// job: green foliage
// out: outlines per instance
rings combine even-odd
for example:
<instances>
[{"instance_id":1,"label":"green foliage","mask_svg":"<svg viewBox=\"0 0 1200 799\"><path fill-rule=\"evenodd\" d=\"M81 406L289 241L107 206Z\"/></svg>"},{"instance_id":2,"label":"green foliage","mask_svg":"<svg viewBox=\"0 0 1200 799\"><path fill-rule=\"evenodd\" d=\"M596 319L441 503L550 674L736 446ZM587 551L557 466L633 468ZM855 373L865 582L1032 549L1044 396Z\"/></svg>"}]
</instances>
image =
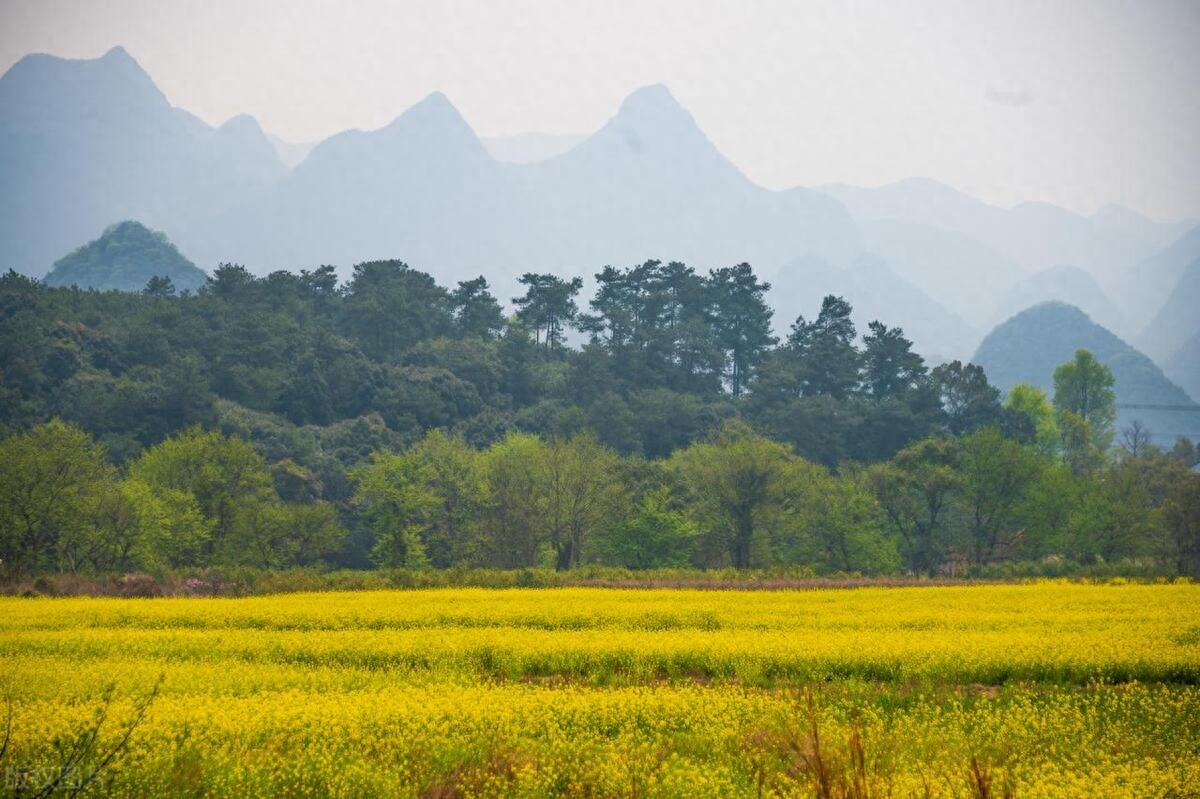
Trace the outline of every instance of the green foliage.
<instances>
[{"instance_id":1,"label":"green foliage","mask_svg":"<svg viewBox=\"0 0 1200 799\"><path fill-rule=\"evenodd\" d=\"M143 291L149 297L171 297L176 290L196 292L204 285L207 275L182 255L163 233L150 230L136 221L125 221L108 227L99 238L83 246L56 262L46 278L47 284L53 286L77 286L84 289L117 290L128 292Z\"/></svg>"},{"instance_id":2,"label":"green foliage","mask_svg":"<svg viewBox=\"0 0 1200 799\"><path fill-rule=\"evenodd\" d=\"M1068 457L1092 459L1082 451L1090 448L1103 453L1112 445L1116 414L1113 372L1086 350L1077 350L1072 361L1061 365L1054 371L1054 404L1064 436L1064 445L1068 450Z\"/></svg>"},{"instance_id":3,"label":"green foliage","mask_svg":"<svg viewBox=\"0 0 1200 799\"><path fill-rule=\"evenodd\" d=\"M899 548L907 570L914 572L930 572L949 553L950 544L946 529L949 512L963 481L960 470L960 446L954 439L929 438L902 450L890 463L872 465L867 471L865 477L866 484L874 494L888 521L899 537Z\"/></svg>"},{"instance_id":4,"label":"green foliage","mask_svg":"<svg viewBox=\"0 0 1200 799\"><path fill-rule=\"evenodd\" d=\"M688 566L701 532L699 526L681 511L671 509L671 494L665 487L644 495L641 502L605 533L597 543L598 552L605 562L637 570Z\"/></svg>"},{"instance_id":5,"label":"green foliage","mask_svg":"<svg viewBox=\"0 0 1200 799\"><path fill-rule=\"evenodd\" d=\"M672 468L680 475L691 511L704 532L708 549L704 556L715 560L723 554L735 568L747 568L771 559L770 544L764 533L782 522L788 511L789 489L795 485L795 471L802 462L783 445L756 434L742 422L728 422L707 442L696 444L675 454L671 461Z\"/></svg>"},{"instance_id":6,"label":"green foliage","mask_svg":"<svg viewBox=\"0 0 1200 799\"><path fill-rule=\"evenodd\" d=\"M102 542L97 521L116 472L107 462L103 451L81 428L56 420L51 421L26 433L0 441L0 565L7 575L47 568L74 572L84 566L92 549Z\"/></svg>"},{"instance_id":7,"label":"green foliage","mask_svg":"<svg viewBox=\"0 0 1200 799\"><path fill-rule=\"evenodd\" d=\"M873 320L860 342L847 302L827 296L814 322L798 319L787 342L775 346L762 284L747 264L700 274L683 264L657 262L601 270L587 314L576 313L577 282L529 274L517 317L506 322L483 277L449 290L397 260L360 264L344 287L331 267L258 277L238 265L220 265L199 294L177 294L161 279L139 294L51 288L12 273L0 278L0 476L0 534L5 575L138 569L335 567L581 569L603 566L789 567L824 573L997 573L1017 562L1054 574L1060 563L1100 573L1134 561L1166 572L1196 572L1194 444L1182 441L1169 457L1137 440L1118 453L1111 449L1111 375L1085 353L1060 369L1054 409L1033 386L1015 386L1004 405L979 366L954 362L928 372L902 331ZM580 350L566 344L571 325L591 338Z\"/></svg>"},{"instance_id":8,"label":"green foliage","mask_svg":"<svg viewBox=\"0 0 1200 799\"><path fill-rule=\"evenodd\" d=\"M179 559L199 545L193 561L175 565L237 565L282 566L308 561L333 549L343 535L334 518L318 504L310 508L286 506L280 501L265 459L245 441L194 428L147 450L129 466L130 479L148 488L154 502L178 510L184 498L190 498L209 533L201 537L193 523L170 529L163 546L169 559Z\"/></svg>"},{"instance_id":9,"label":"green foliage","mask_svg":"<svg viewBox=\"0 0 1200 799\"><path fill-rule=\"evenodd\" d=\"M1061 438L1057 423L1054 409L1047 398L1046 392L1030 384L1020 383L1013 386L1010 390L1005 402L1005 409L1017 414L1025 420L1032 435L1028 443L1033 443L1041 453L1048 455L1054 453L1061 444Z\"/></svg>"},{"instance_id":10,"label":"green foliage","mask_svg":"<svg viewBox=\"0 0 1200 799\"><path fill-rule=\"evenodd\" d=\"M961 435L981 427L996 423L999 419L1001 408L999 391L990 385L982 368L974 364L964 364L957 360L937 367L931 372L931 380L944 408L948 431L955 435Z\"/></svg>"},{"instance_id":11,"label":"green foliage","mask_svg":"<svg viewBox=\"0 0 1200 799\"><path fill-rule=\"evenodd\" d=\"M423 568L429 563L420 535L440 503L439 498L429 484L433 478L431 466L418 456L413 454L376 453L368 464L356 473L357 488L354 498L375 534L370 557L376 565L387 567Z\"/></svg>"},{"instance_id":12,"label":"green foliage","mask_svg":"<svg viewBox=\"0 0 1200 799\"><path fill-rule=\"evenodd\" d=\"M570 280L564 280L554 275L526 273L518 281L527 288L525 295L512 299L517 308L517 319L535 332L535 343L543 343L549 348L555 348L561 345L566 326L575 320L578 313L575 297L582 287L582 279L577 277Z\"/></svg>"},{"instance_id":13,"label":"green foliage","mask_svg":"<svg viewBox=\"0 0 1200 799\"><path fill-rule=\"evenodd\" d=\"M1009 550L1018 545L1022 532L1017 522L1017 512L1024 497L1041 475L1041 460L1035 451L1003 436L996 426L975 431L961 440L962 499L967 513L967 524L976 563L988 563L1003 549Z\"/></svg>"}]
</instances>

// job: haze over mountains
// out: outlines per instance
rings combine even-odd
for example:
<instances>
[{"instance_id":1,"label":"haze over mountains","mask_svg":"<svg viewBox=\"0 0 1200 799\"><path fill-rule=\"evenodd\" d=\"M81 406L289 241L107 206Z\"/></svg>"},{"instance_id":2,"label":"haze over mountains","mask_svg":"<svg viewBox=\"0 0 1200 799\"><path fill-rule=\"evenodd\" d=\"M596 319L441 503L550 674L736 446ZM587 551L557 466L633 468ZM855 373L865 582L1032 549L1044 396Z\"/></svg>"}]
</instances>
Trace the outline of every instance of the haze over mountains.
<instances>
[{"instance_id":1,"label":"haze over mountains","mask_svg":"<svg viewBox=\"0 0 1200 799\"><path fill-rule=\"evenodd\" d=\"M603 128L586 137L523 136L482 142L446 96L434 93L379 130L342 132L311 147L269 138L251 117L238 116L215 129L168 102L129 53L118 47L96 60L67 60L45 55L26 56L0 79L0 266L42 277L56 260L127 218L165 232L187 257L206 270L230 260L260 273L334 263L345 276L354 262L398 257L448 284L484 273L503 299L514 294L516 277L530 270L589 277L606 264L629 265L651 258L683 260L701 270L747 261L771 284L777 327L783 331L799 313L814 317L823 294L841 293L854 304L860 329L874 317L904 328L932 359L969 357L988 329L1033 304L1051 300L1070 302L1126 340L1139 341L1164 364L1191 338L1186 310L1162 311L1169 334L1139 338L1200 254L1200 229L1192 220L1163 224L1116 206L1085 216L1039 202L999 209L931 180L913 179L874 189L841 185L773 191L757 186L719 152L665 86L649 86L630 94Z\"/></svg>"},{"instance_id":2,"label":"haze over mountains","mask_svg":"<svg viewBox=\"0 0 1200 799\"><path fill-rule=\"evenodd\" d=\"M1076 349L1087 349L1113 371L1118 408L1118 430L1137 420L1147 427L1155 444L1169 446L1179 434L1200 440L1200 408L1186 392L1171 381L1151 359L1094 321L1076 307L1058 302L1045 302L1024 310L994 329L982 342L972 361L984 368L990 381L1005 393L1016 383L1027 383L1038 386L1052 394L1055 367L1073 358Z\"/></svg>"}]
</instances>

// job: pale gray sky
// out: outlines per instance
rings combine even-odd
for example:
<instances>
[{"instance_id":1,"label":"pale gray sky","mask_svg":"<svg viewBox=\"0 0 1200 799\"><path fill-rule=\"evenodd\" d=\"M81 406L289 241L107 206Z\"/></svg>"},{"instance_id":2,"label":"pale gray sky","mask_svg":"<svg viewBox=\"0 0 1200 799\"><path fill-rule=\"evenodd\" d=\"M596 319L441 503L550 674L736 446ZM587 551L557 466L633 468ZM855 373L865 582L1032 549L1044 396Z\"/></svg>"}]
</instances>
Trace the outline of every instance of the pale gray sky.
<instances>
[{"instance_id":1,"label":"pale gray sky","mask_svg":"<svg viewBox=\"0 0 1200 799\"><path fill-rule=\"evenodd\" d=\"M442 0L438 2L267 0L0 0L0 70L32 51L91 58L120 43L143 65L171 101L216 125L238 112L253 114L267 130L294 141L315 140L345 128L378 128L433 90L444 91L481 135L588 132L600 126L629 92L645 83L666 83L715 143L755 181L774 188L837 182L877 185L913 175L936 178L1002 206L1039 199L1088 213L1113 201L1162 219L1200 215L1200 1L1131 0L972 2L836 2L671 0Z\"/></svg>"}]
</instances>

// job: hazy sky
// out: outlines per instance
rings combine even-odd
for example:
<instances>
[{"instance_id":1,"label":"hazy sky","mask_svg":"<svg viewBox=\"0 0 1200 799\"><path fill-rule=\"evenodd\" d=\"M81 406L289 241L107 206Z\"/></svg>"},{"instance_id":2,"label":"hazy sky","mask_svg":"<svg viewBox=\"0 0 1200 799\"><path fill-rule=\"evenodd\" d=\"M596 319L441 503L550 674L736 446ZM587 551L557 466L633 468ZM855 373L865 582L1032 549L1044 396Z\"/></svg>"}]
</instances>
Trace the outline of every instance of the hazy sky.
<instances>
[{"instance_id":1,"label":"hazy sky","mask_svg":"<svg viewBox=\"0 0 1200 799\"><path fill-rule=\"evenodd\" d=\"M645 83L666 83L721 150L755 181L774 188L835 182L877 185L913 175L937 178L1000 205L1040 199L1087 212L1114 201L1163 219L1200 215L1200 1L1062 2L736 2L637 0L567 0L402 2L294 0L0 0L0 70L32 51L91 58L121 43L147 70L172 102L215 124L237 113L251 113L269 131L295 141L315 140L345 128L378 128L433 90L444 91L481 135L589 132L604 123L627 93Z\"/></svg>"}]
</instances>

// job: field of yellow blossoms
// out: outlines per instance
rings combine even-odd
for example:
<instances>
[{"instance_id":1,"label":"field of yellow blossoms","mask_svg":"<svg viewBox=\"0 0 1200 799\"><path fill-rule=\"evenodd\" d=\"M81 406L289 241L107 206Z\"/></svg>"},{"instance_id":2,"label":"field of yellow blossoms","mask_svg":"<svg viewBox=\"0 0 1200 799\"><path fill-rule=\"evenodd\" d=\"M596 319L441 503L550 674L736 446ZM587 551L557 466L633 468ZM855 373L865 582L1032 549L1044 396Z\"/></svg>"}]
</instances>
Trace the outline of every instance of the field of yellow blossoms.
<instances>
[{"instance_id":1,"label":"field of yellow blossoms","mask_svg":"<svg viewBox=\"0 0 1200 799\"><path fill-rule=\"evenodd\" d=\"M625 590L592 588L311 593L235 599L0 598L0 682L7 696L8 744L0 756L6 794L29 793L57 778L57 791L107 796L680 796L1109 796L1200 797L1200 585L1090 585L1047 582L1021 585L790 591Z\"/></svg>"}]
</instances>

